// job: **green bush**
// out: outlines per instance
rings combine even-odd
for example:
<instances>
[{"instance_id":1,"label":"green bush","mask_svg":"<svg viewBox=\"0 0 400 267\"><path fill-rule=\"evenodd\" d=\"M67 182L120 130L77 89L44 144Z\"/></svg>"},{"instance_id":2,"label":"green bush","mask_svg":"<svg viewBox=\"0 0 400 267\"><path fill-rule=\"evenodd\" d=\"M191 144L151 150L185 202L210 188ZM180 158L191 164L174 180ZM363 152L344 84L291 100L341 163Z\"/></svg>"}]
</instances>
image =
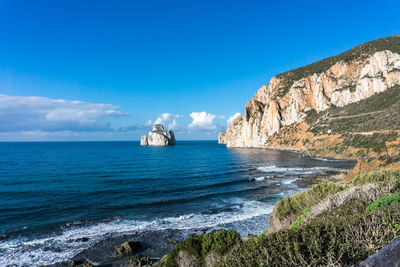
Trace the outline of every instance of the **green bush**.
<instances>
[{"instance_id":1,"label":"green bush","mask_svg":"<svg viewBox=\"0 0 400 267\"><path fill-rule=\"evenodd\" d=\"M400 204L400 193L394 193L396 194L392 194L381 197L376 200L372 203L366 208L366 212L368 212L380 209L384 207Z\"/></svg>"},{"instance_id":2,"label":"green bush","mask_svg":"<svg viewBox=\"0 0 400 267\"><path fill-rule=\"evenodd\" d=\"M242 239L238 233L232 230L226 230L222 229L210 233L198 235L194 235L189 238L179 242L177 246L169 253L164 265L168 267L172 266L176 266L175 259L179 252L180 251L185 251L194 256L204 265L204 259L210 252L214 252L220 255L224 255L233 247L238 244L242 243Z\"/></svg>"},{"instance_id":3,"label":"green bush","mask_svg":"<svg viewBox=\"0 0 400 267\"><path fill-rule=\"evenodd\" d=\"M400 237L400 206L390 206L374 212L360 214L356 213L348 216L338 217L327 216L328 219L322 218L302 226L277 232L269 235L263 235L259 240L251 240L242 244L229 252L217 266L325 266L330 265L345 266L358 263L366 258L396 238Z\"/></svg>"},{"instance_id":4,"label":"green bush","mask_svg":"<svg viewBox=\"0 0 400 267\"><path fill-rule=\"evenodd\" d=\"M400 171L398 170L381 170L379 171L374 171L356 176L351 182L351 185L360 185L368 183L375 183L385 185L394 185L394 189L397 190L400 188Z\"/></svg>"},{"instance_id":5,"label":"green bush","mask_svg":"<svg viewBox=\"0 0 400 267\"><path fill-rule=\"evenodd\" d=\"M275 205L273 215L274 216L280 219L283 219L289 216L294 214L299 216L302 211L307 207L311 206L317 203L329 195L331 195L343 190L346 189L346 186L333 183L323 183L312 186L312 188L306 191L297 194L291 197L287 197L282 199Z\"/></svg>"}]
</instances>

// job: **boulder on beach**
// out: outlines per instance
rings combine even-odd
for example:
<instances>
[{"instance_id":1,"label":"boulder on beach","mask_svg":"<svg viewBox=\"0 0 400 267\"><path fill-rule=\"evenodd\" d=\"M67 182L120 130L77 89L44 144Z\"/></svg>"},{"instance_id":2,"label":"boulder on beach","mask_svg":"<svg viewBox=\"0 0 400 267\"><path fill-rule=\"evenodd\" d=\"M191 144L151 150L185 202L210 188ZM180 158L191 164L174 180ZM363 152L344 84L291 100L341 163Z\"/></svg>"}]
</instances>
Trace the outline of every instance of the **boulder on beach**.
<instances>
[{"instance_id":1,"label":"boulder on beach","mask_svg":"<svg viewBox=\"0 0 400 267\"><path fill-rule=\"evenodd\" d=\"M118 257L121 257L133 255L142 247L140 242L136 241L129 241L122 243L120 246L115 249L115 252Z\"/></svg>"},{"instance_id":2,"label":"boulder on beach","mask_svg":"<svg viewBox=\"0 0 400 267\"><path fill-rule=\"evenodd\" d=\"M152 131L148 132L148 136L145 135L141 137L140 145L144 146L148 146L146 145L155 146L164 146L175 145L176 143L174 132L171 130L164 130L164 128L162 124L156 124L155 126L154 124Z\"/></svg>"}]
</instances>

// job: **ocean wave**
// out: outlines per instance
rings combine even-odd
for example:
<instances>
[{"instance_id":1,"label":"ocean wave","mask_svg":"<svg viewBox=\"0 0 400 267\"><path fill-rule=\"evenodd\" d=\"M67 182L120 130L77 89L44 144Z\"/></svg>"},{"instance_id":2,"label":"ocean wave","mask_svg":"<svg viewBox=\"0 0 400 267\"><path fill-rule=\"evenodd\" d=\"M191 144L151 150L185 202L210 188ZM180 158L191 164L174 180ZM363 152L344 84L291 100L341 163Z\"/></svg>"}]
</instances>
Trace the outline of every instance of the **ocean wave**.
<instances>
[{"instance_id":1,"label":"ocean wave","mask_svg":"<svg viewBox=\"0 0 400 267\"><path fill-rule=\"evenodd\" d=\"M329 167L311 167L307 168L293 167L278 167L274 165L270 166L266 166L258 167L257 170L261 172L270 173L283 173L304 175L308 174L312 174L320 172L331 171L340 171L341 169Z\"/></svg>"},{"instance_id":2,"label":"ocean wave","mask_svg":"<svg viewBox=\"0 0 400 267\"><path fill-rule=\"evenodd\" d=\"M71 258L78 253L88 248L111 234L115 236L141 231L164 230L172 229L185 230L204 228L221 228L225 225L231 224L264 215L268 215L272 213L272 205L257 201L250 201L242 199L233 199L229 201L232 206L232 210L211 214L196 213L147 221L116 219L112 221L92 223L90 224L82 222L71 223L63 226L60 233L54 233L48 236L34 239L29 239L26 237L20 237L10 238L6 240L0 241L0 266L37 266L50 264L66 260ZM86 243L79 240L83 237L89 238Z\"/></svg>"},{"instance_id":3,"label":"ocean wave","mask_svg":"<svg viewBox=\"0 0 400 267\"><path fill-rule=\"evenodd\" d=\"M297 180L299 179L295 178L292 178L294 179L290 179L284 180L283 179L282 184L289 185L287 184L291 184Z\"/></svg>"},{"instance_id":4,"label":"ocean wave","mask_svg":"<svg viewBox=\"0 0 400 267\"><path fill-rule=\"evenodd\" d=\"M272 175L265 175L267 176L253 177L252 177L247 180L252 181L262 181L266 179L274 178L276 176Z\"/></svg>"},{"instance_id":5,"label":"ocean wave","mask_svg":"<svg viewBox=\"0 0 400 267\"><path fill-rule=\"evenodd\" d=\"M322 161L327 161L336 162L345 161L347 160L337 159L333 159L325 158L313 157L315 158L310 158L312 159Z\"/></svg>"}]
</instances>

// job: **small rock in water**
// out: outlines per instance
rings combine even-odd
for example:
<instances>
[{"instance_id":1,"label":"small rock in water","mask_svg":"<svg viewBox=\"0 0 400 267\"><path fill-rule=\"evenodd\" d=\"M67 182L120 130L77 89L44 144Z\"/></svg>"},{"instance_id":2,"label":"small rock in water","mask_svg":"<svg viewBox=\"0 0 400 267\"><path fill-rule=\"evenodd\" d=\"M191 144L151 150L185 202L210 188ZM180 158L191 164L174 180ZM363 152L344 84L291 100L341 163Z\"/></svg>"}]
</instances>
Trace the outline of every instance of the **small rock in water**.
<instances>
[{"instance_id":1,"label":"small rock in water","mask_svg":"<svg viewBox=\"0 0 400 267\"><path fill-rule=\"evenodd\" d=\"M133 255L142 247L140 242L136 241L129 241L125 242L115 249L115 252L118 257L128 256Z\"/></svg>"}]
</instances>

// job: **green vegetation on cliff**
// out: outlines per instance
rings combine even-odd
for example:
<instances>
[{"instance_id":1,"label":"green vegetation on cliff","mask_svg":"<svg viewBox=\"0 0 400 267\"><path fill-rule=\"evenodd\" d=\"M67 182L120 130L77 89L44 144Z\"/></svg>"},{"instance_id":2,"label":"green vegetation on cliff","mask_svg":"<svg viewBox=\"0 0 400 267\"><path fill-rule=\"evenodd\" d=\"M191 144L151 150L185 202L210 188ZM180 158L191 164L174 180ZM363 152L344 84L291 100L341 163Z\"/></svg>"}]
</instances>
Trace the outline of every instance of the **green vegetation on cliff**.
<instances>
[{"instance_id":1,"label":"green vegetation on cliff","mask_svg":"<svg viewBox=\"0 0 400 267\"><path fill-rule=\"evenodd\" d=\"M327 110L317 114L315 110L312 110L307 113L305 120L311 127L310 131L314 133L314 134L325 133L329 130L333 132L347 134L351 132L359 132L379 130L395 130L400 129L400 86L396 85L382 92L360 101L343 107L332 107Z\"/></svg>"},{"instance_id":2,"label":"green vegetation on cliff","mask_svg":"<svg viewBox=\"0 0 400 267\"><path fill-rule=\"evenodd\" d=\"M218 255L224 255L232 248L236 245L238 245L242 242L241 238L239 234L232 230L226 230L222 229L210 233L199 235L194 235L189 238L178 243L174 250L169 253L166 261L161 263L161 266L170 267L174 266L178 266L176 259L180 251L184 251L193 256L194 256L199 265L205 265L206 257L211 253L215 253Z\"/></svg>"},{"instance_id":3,"label":"green vegetation on cliff","mask_svg":"<svg viewBox=\"0 0 400 267\"><path fill-rule=\"evenodd\" d=\"M292 85L295 81L312 74L324 72L336 63L340 61L348 62L354 60L359 60L364 59L370 56L376 52L387 50L397 53L400 53L400 36L396 35L397 36L388 37L368 42L355 47L341 54L328 58L322 60L287 72L277 75L280 79L281 83L279 86L279 92L276 93L275 98L283 97L289 90Z\"/></svg>"},{"instance_id":4,"label":"green vegetation on cliff","mask_svg":"<svg viewBox=\"0 0 400 267\"><path fill-rule=\"evenodd\" d=\"M396 238L400 236L400 205L395 205L399 202L400 188L400 171L377 171L359 175L351 182L344 185L322 184L313 187L309 190L281 200L276 205L273 216L281 219L297 217L289 228L270 234L264 234L258 238L245 242L225 256L220 266L274 266L278 265L293 266L328 266L337 265L344 266L358 263L366 258ZM378 198L380 194L388 194L388 192L394 193L384 197ZM379 207L375 209L366 208L370 206ZM317 206L317 211L313 210ZM308 206L312 204L316 206Z\"/></svg>"},{"instance_id":5,"label":"green vegetation on cliff","mask_svg":"<svg viewBox=\"0 0 400 267\"><path fill-rule=\"evenodd\" d=\"M233 231L220 230L209 234L194 236L180 243L168 256L164 266L176 266L176 260L180 251L185 251L198 259L199 266L344 266L359 263L396 238L400 237L400 204L400 171L377 171L359 175L351 181L343 185L331 183L324 183L314 186L309 190L281 200L276 204L272 218L278 218L282 221L289 219L292 224L274 233L264 233L256 238L252 238L245 242L241 241L239 236ZM218 259L211 264L205 260L211 252L215 252L219 255Z\"/></svg>"},{"instance_id":6,"label":"green vegetation on cliff","mask_svg":"<svg viewBox=\"0 0 400 267\"><path fill-rule=\"evenodd\" d=\"M279 219L283 219L293 214L299 216L302 211L306 208L311 206L317 203L329 195L331 195L343 190L347 187L333 183L322 183L320 184L314 185L311 189L297 194L291 197L287 197L280 200L274 207L273 217L277 217Z\"/></svg>"},{"instance_id":7,"label":"green vegetation on cliff","mask_svg":"<svg viewBox=\"0 0 400 267\"><path fill-rule=\"evenodd\" d=\"M367 212L372 211L378 210L388 206L399 205L400 203L400 193L394 193L396 194L392 194L384 196L379 198L368 206L366 209Z\"/></svg>"},{"instance_id":8,"label":"green vegetation on cliff","mask_svg":"<svg viewBox=\"0 0 400 267\"><path fill-rule=\"evenodd\" d=\"M336 265L343 266L359 263L380 248L400 236L400 206L394 206L366 214L355 214L352 216L344 216L339 218L319 219L305 225L293 229L289 229L263 236L256 240L251 240L232 250L219 265L224 266L328 266Z\"/></svg>"}]
</instances>

